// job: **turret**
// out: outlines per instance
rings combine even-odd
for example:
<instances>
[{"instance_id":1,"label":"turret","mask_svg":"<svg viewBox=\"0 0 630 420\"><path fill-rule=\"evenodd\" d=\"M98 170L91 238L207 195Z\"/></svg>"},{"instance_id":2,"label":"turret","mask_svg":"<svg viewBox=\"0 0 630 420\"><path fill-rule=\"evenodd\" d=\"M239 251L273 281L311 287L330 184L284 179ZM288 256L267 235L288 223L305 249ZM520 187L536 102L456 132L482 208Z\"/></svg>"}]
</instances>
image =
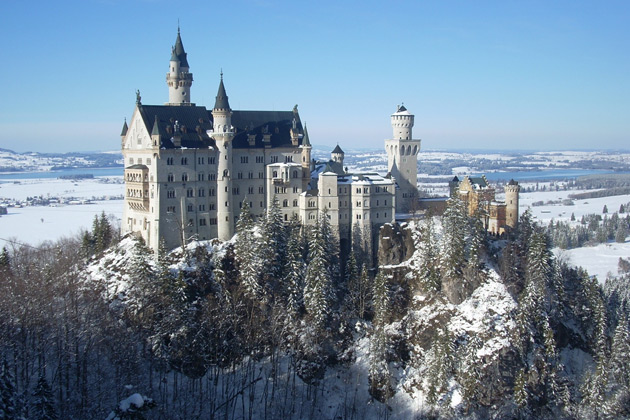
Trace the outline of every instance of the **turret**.
<instances>
[{"instance_id":1,"label":"turret","mask_svg":"<svg viewBox=\"0 0 630 420\"><path fill-rule=\"evenodd\" d=\"M172 47L172 52L169 67L169 71L166 76L167 84L169 88L169 105L177 105L190 104L190 90L194 76L189 71L189 66L187 60L187 55L184 49L180 34L179 26L175 46Z\"/></svg>"},{"instance_id":2,"label":"turret","mask_svg":"<svg viewBox=\"0 0 630 420\"><path fill-rule=\"evenodd\" d=\"M218 238L225 241L230 239L233 235L234 231L234 219L232 209L231 195L232 189L231 181L232 169L232 143L235 133L231 121L232 114L223 81L223 73L221 73L220 83L213 111L213 129L208 131L208 135L215 140L217 148L217 200Z\"/></svg>"},{"instance_id":3,"label":"turret","mask_svg":"<svg viewBox=\"0 0 630 420\"><path fill-rule=\"evenodd\" d=\"M396 212L407 212L411 208L414 201L417 200L417 155L420 150L421 140L412 138L412 130L414 123L414 115L409 112L404 106L398 106L396 112L391 115L391 124L393 131L393 138L385 142L386 150L388 158L388 171L395 180L398 186L396 197Z\"/></svg>"},{"instance_id":4,"label":"turret","mask_svg":"<svg viewBox=\"0 0 630 420\"><path fill-rule=\"evenodd\" d=\"M338 144L335 148L331 153L331 160L335 162L340 163L341 166L343 166L344 157L345 155L343 151Z\"/></svg>"},{"instance_id":5,"label":"turret","mask_svg":"<svg viewBox=\"0 0 630 420\"><path fill-rule=\"evenodd\" d=\"M128 126L125 117L125 119L121 132L121 141L124 148L124 141L128 131Z\"/></svg>"},{"instance_id":6,"label":"turret","mask_svg":"<svg viewBox=\"0 0 630 420\"><path fill-rule=\"evenodd\" d=\"M511 228L515 228L518 224L519 212L519 199L520 185L516 181L512 179L505 187L506 218L506 225Z\"/></svg>"}]
</instances>

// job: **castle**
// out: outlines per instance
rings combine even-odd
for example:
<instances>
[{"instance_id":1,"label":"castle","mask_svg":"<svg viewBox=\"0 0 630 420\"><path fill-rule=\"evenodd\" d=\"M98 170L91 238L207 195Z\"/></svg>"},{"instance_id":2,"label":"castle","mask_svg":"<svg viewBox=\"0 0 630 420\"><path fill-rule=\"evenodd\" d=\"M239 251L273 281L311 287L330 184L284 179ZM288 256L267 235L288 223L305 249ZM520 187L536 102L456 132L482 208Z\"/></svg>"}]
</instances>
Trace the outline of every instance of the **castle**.
<instances>
[{"instance_id":1,"label":"castle","mask_svg":"<svg viewBox=\"0 0 630 420\"><path fill-rule=\"evenodd\" d=\"M512 180L504 187L505 193L505 202L499 202L495 200L495 189L491 187L486 177L483 175L479 177L473 177L465 176L461 181L456 175L450 183L451 195L458 195L465 202L469 217L479 216L482 220L484 226L487 231L494 235L501 235L516 227L518 220L519 197L520 187L516 181Z\"/></svg>"},{"instance_id":2,"label":"castle","mask_svg":"<svg viewBox=\"0 0 630 420\"><path fill-rule=\"evenodd\" d=\"M389 172L385 177L375 173L349 173L344 166L344 151L338 146L332 151L330 161L316 162L311 157L311 146L306 125L302 123L297 107L286 111L231 110L222 72L213 110L191 103L192 75L179 29L166 76L170 102L160 105L144 105L138 91L134 111L129 123L125 120L121 134L126 189L122 223L122 234L132 232L143 237L149 247L157 251L162 240L168 250L180 246L193 239L212 239L229 240L233 235L243 202L247 201L254 217L261 217L276 199L285 221L296 218L304 225L314 224L325 215L339 236L341 248L346 250L358 228L364 244L372 247L382 224L395 222L397 212L400 216L414 209L417 198L417 157L422 142L411 137L415 117L402 105L391 116L393 138L385 141Z\"/></svg>"},{"instance_id":3,"label":"castle","mask_svg":"<svg viewBox=\"0 0 630 420\"><path fill-rule=\"evenodd\" d=\"M128 125L126 120L121 134L126 190L122 224L123 233L133 232L142 236L150 248L157 250L162 239L168 249L179 246L191 239L231 239L244 200L248 201L253 216L260 218L276 198L285 221L296 217L303 225L314 224L324 213L338 233L342 244L350 240L353 229L359 228L367 242L371 242L375 232L385 223L394 222L396 212L405 212L416 195L417 157L421 141L412 139L413 115L402 106L391 116L393 138L386 141L389 175L385 177L375 173L349 173L344 166L344 152L338 145L332 152L328 162L315 162L311 157L312 148L306 126L302 123L297 107L286 111L248 111L231 109L222 73L214 106L210 111L191 102L192 76L179 29L166 76L170 101L163 105L144 105L138 92L134 111Z\"/></svg>"}]
</instances>

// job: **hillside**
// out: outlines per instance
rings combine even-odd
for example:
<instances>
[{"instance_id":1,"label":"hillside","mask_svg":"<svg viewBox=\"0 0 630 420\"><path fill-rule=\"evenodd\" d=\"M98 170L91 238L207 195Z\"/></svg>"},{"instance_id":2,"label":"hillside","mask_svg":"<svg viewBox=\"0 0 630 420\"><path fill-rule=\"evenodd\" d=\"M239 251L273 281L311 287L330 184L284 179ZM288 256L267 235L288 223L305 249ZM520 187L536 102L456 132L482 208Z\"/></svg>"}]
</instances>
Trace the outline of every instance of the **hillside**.
<instances>
[{"instance_id":1,"label":"hillside","mask_svg":"<svg viewBox=\"0 0 630 420\"><path fill-rule=\"evenodd\" d=\"M230 242L195 242L155 258L142 243L128 236L117 243L105 217L83 239L35 250L24 247L0 255L0 269L5 280L0 289L1 349L9 374L1 385L13 410L26 410L39 400L31 392L43 380L51 390L52 409L62 418L105 418L116 406L130 408L133 401L143 405L145 418L364 418L592 418L596 413L619 418L627 414L630 349L627 318L628 270L602 289L595 279L554 259L545 232L525 213L514 237L500 240L487 237L474 221L466 218L460 201L452 200L445 216L400 226L386 225L381 232L378 272L370 270L370 254L362 251L359 235L354 253L340 256L325 218L310 232L282 223L273 210L260 222L241 217L237 234Z\"/></svg>"}]
</instances>

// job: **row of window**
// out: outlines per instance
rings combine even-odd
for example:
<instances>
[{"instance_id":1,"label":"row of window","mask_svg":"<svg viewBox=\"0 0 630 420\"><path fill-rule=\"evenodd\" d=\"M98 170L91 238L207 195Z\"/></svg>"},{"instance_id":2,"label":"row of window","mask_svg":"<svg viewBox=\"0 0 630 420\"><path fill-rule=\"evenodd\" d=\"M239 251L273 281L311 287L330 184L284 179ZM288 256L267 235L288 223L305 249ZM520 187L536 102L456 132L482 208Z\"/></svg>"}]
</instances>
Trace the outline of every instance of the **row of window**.
<instances>
[{"instance_id":1,"label":"row of window","mask_svg":"<svg viewBox=\"0 0 630 420\"><path fill-rule=\"evenodd\" d=\"M207 164L212 165L216 164L216 157L198 157L197 162L200 166L206 164L207 159ZM245 164L249 164L249 156L240 156L240 163ZM255 156L255 163L265 163L265 159L264 156ZM175 165L175 157L168 157L166 160L167 165ZM284 158L284 162L289 163L293 162L293 156L287 154ZM188 165L188 157L181 157L180 161L181 165ZM277 163L279 160L279 156L275 155L271 157L271 163ZM146 158L146 164L150 166L150 158ZM134 164L134 158L129 159L130 164ZM138 158L138 163L142 163L142 159Z\"/></svg>"},{"instance_id":2,"label":"row of window","mask_svg":"<svg viewBox=\"0 0 630 420\"><path fill-rule=\"evenodd\" d=\"M147 166L151 164L151 158L146 158L144 161ZM143 163L143 159L141 158L137 158L137 161L135 161L137 164L141 164ZM130 159L129 157L129 164L132 165L134 164L134 159L132 156Z\"/></svg>"}]
</instances>

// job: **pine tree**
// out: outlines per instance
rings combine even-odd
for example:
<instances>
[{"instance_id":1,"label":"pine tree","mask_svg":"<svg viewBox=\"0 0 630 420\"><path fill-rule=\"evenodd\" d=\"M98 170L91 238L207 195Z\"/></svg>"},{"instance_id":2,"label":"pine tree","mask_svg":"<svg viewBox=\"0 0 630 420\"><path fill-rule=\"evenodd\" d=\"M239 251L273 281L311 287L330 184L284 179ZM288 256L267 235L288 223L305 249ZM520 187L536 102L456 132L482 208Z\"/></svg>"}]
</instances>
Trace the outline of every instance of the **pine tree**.
<instances>
[{"instance_id":1,"label":"pine tree","mask_svg":"<svg viewBox=\"0 0 630 420\"><path fill-rule=\"evenodd\" d=\"M237 262L239 269L241 282L248 297L255 301L262 299L264 292L263 288L260 283L263 266L263 259L265 256L261 255L261 248L265 248L268 244L263 247L255 232L255 225L250 212L248 201L244 200L240 215L236 225L237 236L235 242L235 250Z\"/></svg>"},{"instance_id":2,"label":"pine tree","mask_svg":"<svg viewBox=\"0 0 630 420\"><path fill-rule=\"evenodd\" d=\"M438 328L428 359L427 384L428 382L427 397L427 402L432 405L436 405L441 395L445 394L448 387L448 382L453 372L453 344L449 333L447 329Z\"/></svg>"},{"instance_id":3,"label":"pine tree","mask_svg":"<svg viewBox=\"0 0 630 420\"><path fill-rule=\"evenodd\" d=\"M10 258L9 253L6 247L7 246L3 246L1 254L0 252L0 270L5 269L9 269L10 267Z\"/></svg>"},{"instance_id":4,"label":"pine tree","mask_svg":"<svg viewBox=\"0 0 630 420\"><path fill-rule=\"evenodd\" d=\"M432 293L439 291L441 287L441 283L439 261L439 250L436 249L437 239L434 226L433 217L428 217L420 228L420 240L418 245L419 259L418 257L419 264L417 274L421 289L427 292Z\"/></svg>"},{"instance_id":5,"label":"pine tree","mask_svg":"<svg viewBox=\"0 0 630 420\"><path fill-rule=\"evenodd\" d=\"M628 237L628 231L626 227L625 227L623 223L620 223L615 233L615 241L618 243L624 243L626 240L627 235Z\"/></svg>"},{"instance_id":6,"label":"pine tree","mask_svg":"<svg viewBox=\"0 0 630 420\"><path fill-rule=\"evenodd\" d=\"M389 307L390 303L389 294L389 289L387 279L383 272L379 271L374 281L373 294L373 308L374 312L373 325L373 333L371 338L369 375L371 395L380 401L384 401L391 395L390 375L386 359L387 355L388 341L385 329L389 315Z\"/></svg>"},{"instance_id":7,"label":"pine tree","mask_svg":"<svg viewBox=\"0 0 630 420\"><path fill-rule=\"evenodd\" d=\"M300 245L300 239L298 235L294 233L289 240L287 254L287 261L285 270L286 274L284 281L288 312L294 320L301 311L303 306L303 299L305 264L302 258L302 251Z\"/></svg>"},{"instance_id":8,"label":"pine tree","mask_svg":"<svg viewBox=\"0 0 630 420\"><path fill-rule=\"evenodd\" d=\"M466 262L466 242L468 235L468 226L465 203L456 195L448 200L447 207L442 219L443 231L442 253L441 264L441 272L444 280L455 281L460 279Z\"/></svg>"},{"instance_id":9,"label":"pine tree","mask_svg":"<svg viewBox=\"0 0 630 420\"><path fill-rule=\"evenodd\" d=\"M31 418L35 420L56 420L58 417L55 410L54 404L54 400L51 389L43 373L39 378L35 389L32 395L34 398L32 405Z\"/></svg>"},{"instance_id":10,"label":"pine tree","mask_svg":"<svg viewBox=\"0 0 630 420\"><path fill-rule=\"evenodd\" d=\"M602 211L603 214L607 214L608 212L608 210L607 205L604 205Z\"/></svg>"},{"instance_id":11,"label":"pine tree","mask_svg":"<svg viewBox=\"0 0 630 420\"><path fill-rule=\"evenodd\" d=\"M18 409L16 405L17 396L17 392L13 374L6 360L5 359L1 366L0 375L0 418L5 419L18 419Z\"/></svg>"},{"instance_id":12,"label":"pine tree","mask_svg":"<svg viewBox=\"0 0 630 420\"><path fill-rule=\"evenodd\" d=\"M264 219L261 229L261 244L264 244L260 249L262 267L261 268L265 286L274 291L282 278L287 244L286 227L283 220L279 202L276 196L274 195L271 206L268 210Z\"/></svg>"},{"instance_id":13,"label":"pine tree","mask_svg":"<svg viewBox=\"0 0 630 420\"><path fill-rule=\"evenodd\" d=\"M332 281L326 256L326 245L322 234L321 225L321 218L313 232L309 246L309 260L306 272L304 292L304 300L305 308L317 329L322 331L326 326L326 322L330 313L330 287Z\"/></svg>"}]
</instances>

